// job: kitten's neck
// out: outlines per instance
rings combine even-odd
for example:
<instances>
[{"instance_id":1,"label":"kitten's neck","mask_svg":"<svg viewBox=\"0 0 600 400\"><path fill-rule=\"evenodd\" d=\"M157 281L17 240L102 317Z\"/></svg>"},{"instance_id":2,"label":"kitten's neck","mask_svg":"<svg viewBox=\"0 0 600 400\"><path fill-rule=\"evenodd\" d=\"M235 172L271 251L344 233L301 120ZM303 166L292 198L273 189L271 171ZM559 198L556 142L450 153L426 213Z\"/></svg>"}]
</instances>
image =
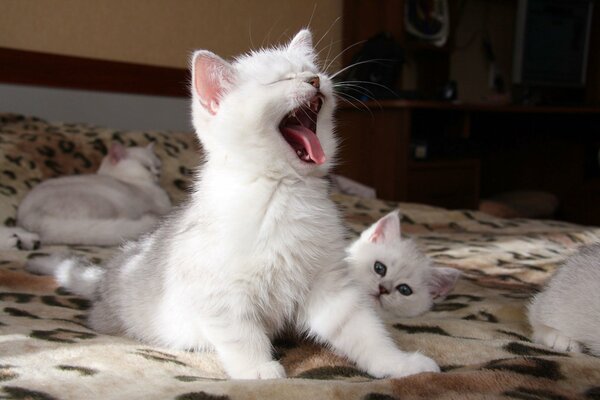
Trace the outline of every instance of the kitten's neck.
<instances>
[{"instance_id":1,"label":"kitten's neck","mask_svg":"<svg viewBox=\"0 0 600 400\"><path fill-rule=\"evenodd\" d=\"M279 168L273 165L269 165L263 160L258 160L255 162L245 159L234 158L226 154L215 156L208 158L202 169L202 175L219 175L225 179L238 179L244 182L252 182L257 180L266 179L278 182L282 180L302 180L302 176L291 171L283 171Z\"/></svg>"},{"instance_id":2,"label":"kitten's neck","mask_svg":"<svg viewBox=\"0 0 600 400\"><path fill-rule=\"evenodd\" d=\"M256 207L263 208L268 207L269 199L275 198L277 193L287 193L296 197L309 196L307 197L326 199L328 191L328 181L320 177L293 175L283 175L276 173L271 174L253 169L243 168L239 165L229 163L225 165L218 163L207 162L201 172L200 177L195 183L195 189L192 195L196 202L214 204L219 208L223 203L232 206L239 205L248 208Z\"/></svg>"}]
</instances>

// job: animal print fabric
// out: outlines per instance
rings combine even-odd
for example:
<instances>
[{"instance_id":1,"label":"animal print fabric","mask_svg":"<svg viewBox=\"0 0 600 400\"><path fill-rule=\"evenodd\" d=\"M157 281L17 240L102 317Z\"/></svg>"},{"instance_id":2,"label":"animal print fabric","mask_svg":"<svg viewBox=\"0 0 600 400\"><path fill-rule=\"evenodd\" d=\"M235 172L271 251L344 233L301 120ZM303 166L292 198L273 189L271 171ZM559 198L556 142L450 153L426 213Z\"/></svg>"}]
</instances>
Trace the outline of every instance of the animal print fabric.
<instances>
[{"instance_id":1,"label":"animal print fabric","mask_svg":"<svg viewBox=\"0 0 600 400\"><path fill-rule=\"evenodd\" d=\"M421 317L392 319L385 323L400 347L411 352L417 350L435 359L442 366L442 374L427 373L400 379L374 379L326 348L293 336L276 339L273 350L292 379L264 381L227 380L214 354L175 351L143 344L126 338L98 334L86 326L85 315L89 302L56 286L52 278L29 275L22 267L28 258L65 250L99 261L111 256L115 248L48 246L35 251L10 250L0 253L0 398L21 399L187 399L238 400L275 398L290 399L352 399L371 400L420 399L600 399L600 359L586 354L559 353L530 342L530 331L524 311L529 298L557 268L558 263L582 244L598 240L600 230L553 221L503 220L472 211L452 211L421 205L371 200L332 194L347 222L349 239L393 208L401 208L403 234L414 238L426 253L440 263L461 269L464 273L454 292ZM164 132L124 132L78 124L52 124L33 118L0 113L0 194L2 221L12 223L18 202L33 185L50 176L93 171L112 140L141 145L153 140L157 142L156 149L163 162L162 184L176 203L185 199L191 173L199 161L199 152L193 134Z\"/></svg>"}]
</instances>

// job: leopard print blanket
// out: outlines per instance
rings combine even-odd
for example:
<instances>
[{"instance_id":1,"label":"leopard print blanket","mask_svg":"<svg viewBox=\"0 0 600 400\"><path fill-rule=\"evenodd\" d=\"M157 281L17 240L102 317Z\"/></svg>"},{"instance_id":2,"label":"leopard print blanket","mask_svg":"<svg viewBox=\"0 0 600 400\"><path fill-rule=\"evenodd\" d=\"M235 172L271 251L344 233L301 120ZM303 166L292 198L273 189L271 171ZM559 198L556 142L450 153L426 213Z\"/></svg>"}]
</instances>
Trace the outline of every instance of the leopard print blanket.
<instances>
[{"instance_id":1,"label":"leopard print blanket","mask_svg":"<svg viewBox=\"0 0 600 400\"><path fill-rule=\"evenodd\" d=\"M335 194L331 195L344 214L350 236L354 236L380 216L399 206L403 216L403 228L434 261L461 269L464 273L453 293L427 313L417 318L401 318L385 321L398 346L408 351L418 350L435 359L442 366L443 373L425 373L401 379L374 379L326 348L292 337L275 340L275 351L291 379L264 381L243 381L227 380L214 354L184 352L149 346L126 338L99 334L86 327L84 314L90 303L56 286L52 278L27 274L22 267L28 258L65 250L100 261L112 255L114 248L49 246L33 251L10 250L0 253L0 398L17 399L131 399L135 398L239 400L268 398L393 400L399 399L600 399L600 358L585 354L560 353L530 342L530 331L524 311L529 298L551 275L561 261L581 244L599 240L600 230L554 221L502 220L475 211L452 211L421 205L369 200ZM156 141L156 151L163 161L162 182L175 204L184 200L193 170L199 162L199 148L193 134L169 132L124 132L78 124L52 124L35 118L0 113L0 223L14 224L15 210L21 198L38 182L52 176L94 171L111 140L134 146Z\"/></svg>"}]
</instances>

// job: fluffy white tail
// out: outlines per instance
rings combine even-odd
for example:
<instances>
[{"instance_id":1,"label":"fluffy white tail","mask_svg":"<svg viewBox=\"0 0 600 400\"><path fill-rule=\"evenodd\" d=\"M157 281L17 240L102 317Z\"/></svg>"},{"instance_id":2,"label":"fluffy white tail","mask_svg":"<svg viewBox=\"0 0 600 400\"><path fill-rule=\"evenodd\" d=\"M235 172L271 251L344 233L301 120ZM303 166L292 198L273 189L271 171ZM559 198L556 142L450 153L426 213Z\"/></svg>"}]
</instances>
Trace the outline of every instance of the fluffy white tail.
<instances>
[{"instance_id":1,"label":"fluffy white tail","mask_svg":"<svg viewBox=\"0 0 600 400\"><path fill-rule=\"evenodd\" d=\"M49 217L44 217L36 219L33 217L18 222L31 231L38 233L43 244L71 244L88 245L111 246L120 244L124 241L134 239L151 230L158 220L156 216L146 215L137 220L127 219L64 219Z\"/></svg>"},{"instance_id":2,"label":"fluffy white tail","mask_svg":"<svg viewBox=\"0 0 600 400\"><path fill-rule=\"evenodd\" d=\"M103 269L96 265L87 263L80 259L72 257L67 257L63 255L52 255L50 256L33 258L27 262L26 269L30 272L45 275L53 275L57 281L59 285L66 288L72 292L87 298L93 298L98 284L104 273Z\"/></svg>"}]
</instances>

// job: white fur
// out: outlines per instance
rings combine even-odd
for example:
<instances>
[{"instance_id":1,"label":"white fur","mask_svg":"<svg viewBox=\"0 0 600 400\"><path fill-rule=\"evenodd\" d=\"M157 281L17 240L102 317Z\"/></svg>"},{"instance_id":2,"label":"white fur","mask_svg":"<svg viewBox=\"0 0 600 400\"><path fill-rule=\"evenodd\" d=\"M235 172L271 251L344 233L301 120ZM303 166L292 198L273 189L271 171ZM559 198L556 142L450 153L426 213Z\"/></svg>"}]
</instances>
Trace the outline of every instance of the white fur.
<instances>
[{"instance_id":1,"label":"white fur","mask_svg":"<svg viewBox=\"0 0 600 400\"><path fill-rule=\"evenodd\" d=\"M58 254L49 256L32 258L27 264L27 270L33 273L45 275L53 275L60 286L67 287L84 297L91 298L93 297L104 272L103 268L93 265L89 265L85 266L86 262L80 259L71 258Z\"/></svg>"},{"instance_id":2,"label":"white fur","mask_svg":"<svg viewBox=\"0 0 600 400\"><path fill-rule=\"evenodd\" d=\"M256 379L280 378L286 376L283 367L272 358L271 339L285 327L292 327L330 346L376 377L403 376L424 371L439 371L436 362L422 355L398 350L372 308L370 302L353 281L346 266L342 223L335 207L328 197L325 175L334 158L333 114L334 100L331 81L316 69L309 31L301 31L288 46L242 56L231 64L206 51L196 52L193 61L193 120L199 137L208 155L197 179L190 202L167 219L158 230L137 242L126 245L118 256L107 264L106 273L100 281L90 318L91 327L103 332L127 334L143 341L173 348L216 351L228 375L233 378ZM322 166L301 161L279 132L278 125L285 114L310 99L317 90L305 81L316 74L320 77L325 102L318 116L317 134L327 158ZM212 96L200 96L198 92L207 87Z\"/></svg>"},{"instance_id":3,"label":"white fur","mask_svg":"<svg viewBox=\"0 0 600 400\"><path fill-rule=\"evenodd\" d=\"M394 211L382 218L367 229L360 236L348 249L348 262L356 281L360 283L364 290L372 300L377 311L386 318L405 317L412 317L423 313L429 310L433 304L434 298L443 297L453 288L460 275L460 271L450 267L435 266L418 248L415 242L401 237L400 224L398 212ZM374 271L375 262L381 262L387 269L383 277ZM403 284L411 288L412 294L406 295L401 294L398 287ZM378 229L382 232L380 236L373 237ZM384 288L387 293L381 294L380 287Z\"/></svg>"},{"instance_id":4,"label":"white fur","mask_svg":"<svg viewBox=\"0 0 600 400\"><path fill-rule=\"evenodd\" d=\"M145 147L120 148L120 159L114 159L112 154L107 155L103 160L97 174L69 176L46 180L30 191L20 204L17 215L18 225L39 235L43 244L116 245L124 240L133 239L150 230L158 220L159 216L169 211L171 205L167 193L158 185L157 176L161 163L154 154L151 146Z\"/></svg>"},{"instance_id":5,"label":"white fur","mask_svg":"<svg viewBox=\"0 0 600 400\"><path fill-rule=\"evenodd\" d=\"M548 283L545 289L534 297L529 307L529 319L533 332L533 340L559 351L568 351L581 352L584 345L592 353L600 357L600 243L586 246L565 261Z\"/></svg>"}]
</instances>

